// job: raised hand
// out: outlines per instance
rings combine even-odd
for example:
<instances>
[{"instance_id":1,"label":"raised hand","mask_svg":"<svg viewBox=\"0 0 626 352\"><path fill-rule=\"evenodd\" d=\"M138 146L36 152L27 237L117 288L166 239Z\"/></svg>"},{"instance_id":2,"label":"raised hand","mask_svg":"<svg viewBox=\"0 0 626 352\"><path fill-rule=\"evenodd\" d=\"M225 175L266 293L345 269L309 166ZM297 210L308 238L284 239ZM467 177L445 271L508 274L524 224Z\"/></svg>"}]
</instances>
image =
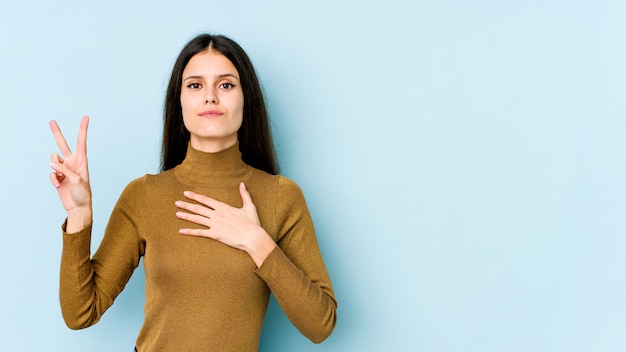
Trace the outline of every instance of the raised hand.
<instances>
[{"instance_id":1,"label":"raised hand","mask_svg":"<svg viewBox=\"0 0 626 352\"><path fill-rule=\"evenodd\" d=\"M86 150L87 129L89 122L89 118L85 115L81 121L77 141L76 152L72 153L56 121L50 121L50 127L62 156L56 153L52 153L50 165L54 171L49 175L53 186L57 189L61 201L68 214L68 221L66 231L69 233L78 231L91 223L91 191L89 183L89 177Z\"/></svg>"},{"instance_id":2,"label":"raised hand","mask_svg":"<svg viewBox=\"0 0 626 352\"><path fill-rule=\"evenodd\" d=\"M201 204L179 201L175 203L177 207L187 212L180 211L176 212L176 217L207 227L202 229L194 229L182 228L179 232L184 235L207 237L221 242L229 246L248 252L259 268L272 250L276 247L275 243L261 226L256 208L244 184L240 183L239 190L243 203L243 208L237 208L203 195L188 191L183 193L185 197Z\"/></svg>"}]
</instances>

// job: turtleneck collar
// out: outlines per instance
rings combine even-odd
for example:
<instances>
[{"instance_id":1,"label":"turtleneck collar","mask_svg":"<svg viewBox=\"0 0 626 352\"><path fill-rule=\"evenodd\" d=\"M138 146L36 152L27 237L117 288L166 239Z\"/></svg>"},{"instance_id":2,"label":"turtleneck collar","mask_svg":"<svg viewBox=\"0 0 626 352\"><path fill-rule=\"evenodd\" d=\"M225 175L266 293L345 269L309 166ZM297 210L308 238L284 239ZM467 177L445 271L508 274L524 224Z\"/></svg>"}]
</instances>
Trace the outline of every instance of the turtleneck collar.
<instances>
[{"instance_id":1,"label":"turtleneck collar","mask_svg":"<svg viewBox=\"0 0 626 352\"><path fill-rule=\"evenodd\" d=\"M189 185L201 185L215 187L230 187L246 180L252 172L252 168L243 162L241 153L239 149L239 143L221 151L213 153L207 153L194 149L189 142L187 150L186 156L182 163L174 169L176 177L182 182Z\"/></svg>"}]
</instances>

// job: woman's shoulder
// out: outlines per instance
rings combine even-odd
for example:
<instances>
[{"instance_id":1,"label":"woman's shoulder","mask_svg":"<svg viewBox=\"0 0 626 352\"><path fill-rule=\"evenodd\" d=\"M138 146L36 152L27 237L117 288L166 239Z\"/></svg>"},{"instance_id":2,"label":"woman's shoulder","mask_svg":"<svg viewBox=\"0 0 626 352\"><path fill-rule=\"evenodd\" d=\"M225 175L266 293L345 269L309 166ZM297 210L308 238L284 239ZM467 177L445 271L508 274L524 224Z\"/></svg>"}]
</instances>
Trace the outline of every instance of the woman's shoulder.
<instances>
[{"instance_id":1,"label":"woman's shoulder","mask_svg":"<svg viewBox=\"0 0 626 352\"><path fill-rule=\"evenodd\" d=\"M296 192L300 193L302 192L300 187L296 182L291 179L287 177L282 175L278 175L278 181L279 187L286 191L291 192Z\"/></svg>"},{"instance_id":2,"label":"woman's shoulder","mask_svg":"<svg viewBox=\"0 0 626 352\"><path fill-rule=\"evenodd\" d=\"M171 175L168 171L157 174L146 174L130 181L123 190L120 196L120 200L126 202L134 204L143 204L147 201L154 201L154 197L159 197L163 192L163 190L168 189L168 185L171 185Z\"/></svg>"},{"instance_id":3,"label":"woman's shoulder","mask_svg":"<svg viewBox=\"0 0 626 352\"><path fill-rule=\"evenodd\" d=\"M136 178L130 181L127 185L124 192L144 192L146 189L146 187L156 186L169 181L174 174L169 170L156 174L146 174L142 176Z\"/></svg>"},{"instance_id":4,"label":"woman's shoulder","mask_svg":"<svg viewBox=\"0 0 626 352\"><path fill-rule=\"evenodd\" d=\"M128 183L124 189L122 195L132 193L142 193L145 188L146 179L148 175L143 175L143 176L135 178Z\"/></svg>"},{"instance_id":5,"label":"woman's shoulder","mask_svg":"<svg viewBox=\"0 0 626 352\"><path fill-rule=\"evenodd\" d=\"M154 174L146 174L138 178L133 181L141 182L148 186L153 185L157 185L170 182L177 177L175 177L174 169L171 169Z\"/></svg>"},{"instance_id":6,"label":"woman's shoulder","mask_svg":"<svg viewBox=\"0 0 626 352\"><path fill-rule=\"evenodd\" d=\"M259 169L253 168L251 167L253 171L252 177L261 182L269 185L271 184L282 189L289 190L300 190L300 188L296 182L286 176L279 174L271 174Z\"/></svg>"},{"instance_id":7,"label":"woman's shoulder","mask_svg":"<svg viewBox=\"0 0 626 352\"><path fill-rule=\"evenodd\" d=\"M268 179L271 180L271 189L275 190L273 192L277 200L282 203L293 205L297 203L304 203L305 201L303 192L300 186L292 179L284 175L279 174L275 175L266 174Z\"/></svg>"}]
</instances>

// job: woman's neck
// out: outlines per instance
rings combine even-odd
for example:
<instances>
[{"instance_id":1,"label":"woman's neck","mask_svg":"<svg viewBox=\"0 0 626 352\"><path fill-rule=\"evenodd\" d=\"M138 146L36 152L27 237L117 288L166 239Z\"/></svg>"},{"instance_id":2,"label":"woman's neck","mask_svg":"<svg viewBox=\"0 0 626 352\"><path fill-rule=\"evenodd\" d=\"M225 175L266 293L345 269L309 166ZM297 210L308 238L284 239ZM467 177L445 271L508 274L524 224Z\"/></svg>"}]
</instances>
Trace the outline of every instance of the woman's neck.
<instances>
[{"instance_id":1,"label":"woman's neck","mask_svg":"<svg viewBox=\"0 0 626 352\"><path fill-rule=\"evenodd\" d=\"M233 146L238 142L237 135L227 138L201 138L191 135L190 138L190 145L196 150L207 153L216 153L227 149Z\"/></svg>"},{"instance_id":2,"label":"woman's neck","mask_svg":"<svg viewBox=\"0 0 626 352\"><path fill-rule=\"evenodd\" d=\"M250 175L252 168L245 164L242 160L242 156L237 143L227 148L214 153L201 151L195 148L190 142L188 145L186 156L182 163L174 169L177 177L182 183L193 185L200 184L208 186L236 186Z\"/></svg>"}]
</instances>

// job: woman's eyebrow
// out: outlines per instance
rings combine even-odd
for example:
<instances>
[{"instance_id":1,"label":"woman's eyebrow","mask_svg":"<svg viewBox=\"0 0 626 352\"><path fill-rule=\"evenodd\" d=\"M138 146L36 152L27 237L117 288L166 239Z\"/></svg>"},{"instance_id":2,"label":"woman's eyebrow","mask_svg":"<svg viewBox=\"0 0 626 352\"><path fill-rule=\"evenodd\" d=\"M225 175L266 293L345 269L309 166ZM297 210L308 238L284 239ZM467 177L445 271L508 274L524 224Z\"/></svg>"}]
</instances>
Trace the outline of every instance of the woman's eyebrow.
<instances>
[{"instance_id":1,"label":"woman's eyebrow","mask_svg":"<svg viewBox=\"0 0 626 352\"><path fill-rule=\"evenodd\" d=\"M238 78L235 74L231 73L224 73L216 76L219 78L231 77L237 80L239 80L239 76Z\"/></svg>"},{"instance_id":2,"label":"woman's eyebrow","mask_svg":"<svg viewBox=\"0 0 626 352\"><path fill-rule=\"evenodd\" d=\"M224 74L219 74L214 77L220 78L231 77L237 80L239 80L239 77L232 73L222 73ZM205 77L206 76L198 75L194 75L184 78L183 81L185 81L191 79L204 79Z\"/></svg>"},{"instance_id":3,"label":"woman's eyebrow","mask_svg":"<svg viewBox=\"0 0 626 352\"><path fill-rule=\"evenodd\" d=\"M191 79L202 79L205 77L198 75L192 75L194 76L189 76L183 79L183 81L185 81Z\"/></svg>"}]
</instances>

